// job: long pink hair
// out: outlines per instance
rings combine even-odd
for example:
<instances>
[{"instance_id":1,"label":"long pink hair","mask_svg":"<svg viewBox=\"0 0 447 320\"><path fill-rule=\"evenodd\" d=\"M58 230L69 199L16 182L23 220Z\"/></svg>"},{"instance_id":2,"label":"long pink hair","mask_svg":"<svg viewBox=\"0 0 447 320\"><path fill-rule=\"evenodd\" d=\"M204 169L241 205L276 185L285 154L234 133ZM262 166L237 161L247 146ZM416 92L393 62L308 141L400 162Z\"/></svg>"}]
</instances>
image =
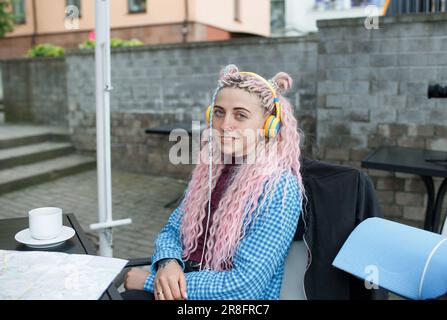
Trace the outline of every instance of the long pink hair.
<instances>
[{"instance_id":1,"label":"long pink hair","mask_svg":"<svg viewBox=\"0 0 447 320\"><path fill-rule=\"evenodd\" d=\"M207 240L204 262L205 267L217 271L227 270L232 267L232 258L238 246L239 242L244 236L247 227L263 206L267 205L266 201L270 201L278 181L285 172L289 172L296 177L302 195L300 205L301 209L303 204L304 189L300 172L300 136L298 132L297 121L294 116L291 104L280 94L291 88L293 79L287 74L281 71L271 79L276 86L278 96L281 106L281 129L277 138L265 140L261 148L257 148L256 160L254 164L243 164L239 166L212 217ZM204 232L203 219L207 218L209 164L199 162L194 169L182 203L183 216L181 227L181 236L183 247L183 259L190 259L190 254L196 250L198 239ZM225 87L239 88L258 95L261 100L264 111L273 112L273 95L265 83L252 76L240 75L237 66L229 65L220 71L219 86L216 92ZM225 164L212 162L212 188L214 188ZM199 153L200 159L206 158L208 148L202 147ZM285 204L286 195L283 191L283 208Z\"/></svg>"}]
</instances>

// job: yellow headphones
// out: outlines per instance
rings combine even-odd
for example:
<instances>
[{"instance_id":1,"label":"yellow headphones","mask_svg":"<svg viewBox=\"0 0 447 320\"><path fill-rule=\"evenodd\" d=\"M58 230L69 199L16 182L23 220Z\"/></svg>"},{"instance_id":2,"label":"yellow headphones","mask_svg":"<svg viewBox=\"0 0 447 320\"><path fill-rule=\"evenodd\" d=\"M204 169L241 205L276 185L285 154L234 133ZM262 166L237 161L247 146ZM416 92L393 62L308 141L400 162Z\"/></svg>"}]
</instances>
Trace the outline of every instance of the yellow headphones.
<instances>
[{"instance_id":1,"label":"yellow headphones","mask_svg":"<svg viewBox=\"0 0 447 320\"><path fill-rule=\"evenodd\" d=\"M280 130L281 126L280 116L281 110L280 103L275 90L270 83L261 76L255 73L251 72L240 72L241 75L250 75L255 77L264 82L272 92L274 99L274 105L276 110L275 115L270 115L267 119L264 125L264 133L265 137L269 138L273 138L277 136ZM210 116L212 108L210 104L207 109L206 114L206 120L209 125L210 122Z\"/></svg>"}]
</instances>

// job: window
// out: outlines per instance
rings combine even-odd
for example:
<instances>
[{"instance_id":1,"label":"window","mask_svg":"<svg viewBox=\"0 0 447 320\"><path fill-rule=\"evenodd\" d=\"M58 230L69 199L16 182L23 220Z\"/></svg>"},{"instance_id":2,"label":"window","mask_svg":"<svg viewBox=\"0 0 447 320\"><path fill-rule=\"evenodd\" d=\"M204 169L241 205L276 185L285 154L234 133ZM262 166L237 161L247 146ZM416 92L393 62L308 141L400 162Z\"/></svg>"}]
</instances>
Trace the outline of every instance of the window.
<instances>
[{"instance_id":1,"label":"window","mask_svg":"<svg viewBox=\"0 0 447 320\"><path fill-rule=\"evenodd\" d=\"M385 3L385 0L315 0L315 8L320 11L343 10L348 10L354 8L363 8L369 5L375 5L378 7L383 7Z\"/></svg>"},{"instance_id":2,"label":"window","mask_svg":"<svg viewBox=\"0 0 447 320\"><path fill-rule=\"evenodd\" d=\"M81 0L66 0L66 7L70 6L74 6L78 8L78 18L81 18ZM71 12L66 12L67 16L70 16L74 14Z\"/></svg>"},{"instance_id":3,"label":"window","mask_svg":"<svg viewBox=\"0 0 447 320\"><path fill-rule=\"evenodd\" d=\"M16 24L25 24L26 22L25 2L25 0L13 0L12 3L12 11L14 18L15 25Z\"/></svg>"},{"instance_id":4,"label":"window","mask_svg":"<svg viewBox=\"0 0 447 320\"><path fill-rule=\"evenodd\" d=\"M137 13L146 12L146 0L128 0L128 3L129 13Z\"/></svg>"},{"instance_id":5,"label":"window","mask_svg":"<svg viewBox=\"0 0 447 320\"><path fill-rule=\"evenodd\" d=\"M283 0L271 0L271 32L276 34L280 34L284 32L285 30L285 1Z\"/></svg>"},{"instance_id":6,"label":"window","mask_svg":"<svg viewBox=\"0 0 447 320\"><path fill-rule=\"evenodd\" d=\"M234 20L239 21L240 23L241 19L241 15L240 0L234 0Z\"/></svg>"}]
</instances>

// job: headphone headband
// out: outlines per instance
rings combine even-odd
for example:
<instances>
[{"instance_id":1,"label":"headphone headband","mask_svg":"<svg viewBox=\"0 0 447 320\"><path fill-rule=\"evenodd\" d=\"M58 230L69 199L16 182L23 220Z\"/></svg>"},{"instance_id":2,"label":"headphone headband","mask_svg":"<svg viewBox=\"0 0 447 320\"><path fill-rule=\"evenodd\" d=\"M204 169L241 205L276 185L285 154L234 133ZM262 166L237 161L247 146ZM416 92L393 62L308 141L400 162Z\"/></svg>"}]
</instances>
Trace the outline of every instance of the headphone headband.
<instances>
[{"instance_id":1,"label":"headphone headband","mask_svg":"<svg viewBox=\"0 0 447 320\"><path fill-rule=\"evenodd\" d=\"M273 87L266 79L259 75L253 72L247 72L241 71L243 72L238 72L242 75L247 75L252 76L264 82L271 91L274 98L275 99L273 99L276 112L276 117L279 121L280 117L280 108L279 99L277 96L276 90Z\"/></svg>"}]
</instances>

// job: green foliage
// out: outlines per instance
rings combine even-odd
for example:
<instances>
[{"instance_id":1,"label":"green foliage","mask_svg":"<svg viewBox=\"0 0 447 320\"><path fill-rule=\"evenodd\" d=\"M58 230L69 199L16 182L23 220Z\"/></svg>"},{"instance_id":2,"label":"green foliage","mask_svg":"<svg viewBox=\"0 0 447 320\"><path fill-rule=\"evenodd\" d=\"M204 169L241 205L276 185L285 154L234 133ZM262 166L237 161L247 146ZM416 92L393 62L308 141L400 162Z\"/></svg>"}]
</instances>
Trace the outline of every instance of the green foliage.
<instances>
[{"instance_id":1,"label":"green foliage","mask_svg":"<svg viewBox=\"0 0 447 320\"><path fill-rule=\"evenodd\" d=\"M86 40L85 42L79 45L79 48L82 49L91 49L95 48L95 40Z\"/></svg>"},{"instance_id":2,"label":"green foliage","mask_svg":"<svg viewBox=\"0 0 447 320\"><path fill-rule=\"evenodd\" d=\"M111 48L125 47L129 47L138 46L144 45L144 43L137 39L125 40L117 38L111 38L110 45L111 43ZM81 49L94 49L96 41L94 40L86 40L85 42L79 45L80 50Z\"/></svg>"},{"instance_id":3,"label":"green foliage","mask_svg":"<svg viewBox=\"0 0 447 320\"><path fill-rule=\"evenodd\" d=\"M32 48L28 51L26 56L31 58L34 57L57 57L64 56L65 52L64 48L60 47L50 44L38 44Z\"/></svg>"},{"instance_id":4,"label":"green foliage","mask_svg":"<svg viewBox=\"0 0 447 320\"><path fill-rule=\"evenodd\" d=\"M14 17L10 10L9 9L11 4L11 0L0 0L0 38L4 37L8 32L12 32L14 28L13 27L14 25L13 20L14 22Z\"/></svg>"}]
</instances>

